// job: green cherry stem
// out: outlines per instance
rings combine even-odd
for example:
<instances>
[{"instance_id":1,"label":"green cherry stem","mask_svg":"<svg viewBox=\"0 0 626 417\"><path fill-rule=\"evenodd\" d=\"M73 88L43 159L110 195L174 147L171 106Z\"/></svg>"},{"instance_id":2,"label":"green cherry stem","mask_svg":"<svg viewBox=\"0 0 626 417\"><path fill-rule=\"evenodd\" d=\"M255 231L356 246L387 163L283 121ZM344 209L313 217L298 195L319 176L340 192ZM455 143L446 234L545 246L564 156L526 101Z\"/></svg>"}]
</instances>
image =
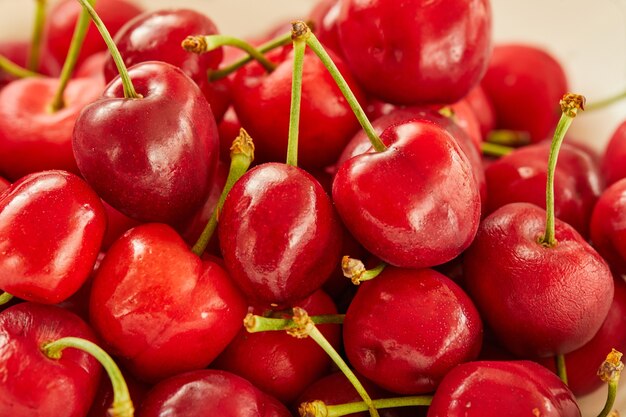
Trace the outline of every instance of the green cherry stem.
<instances>
[{"instance_id":1,"label":"green cherry stem","mask_svg":"<svg viewBox=\"0 0 626 417\"><path fill-rule=\"evenodd\" d=\"M64 94L66 88L70 80L76 65L81 49L84 40L90 23L89 13L84 8L78 18L70 45L60 76L59 85L49 106L49 110L53 113L62 109L65 107ZM95 4L95 0L88 0L91 7Z\"/></svg>"},{"instance_id":2,"label":"green cherry stem","mask_svg":"<svg viewBox=\"0 0 626 417\"><path fill-rule=\"evenodd\" d=\"M292 81L291 99L287 151L287 157L286 164L293 166L297 166L298 152L298 142L300 115L302 91L303 68L306 45L307 38L311 33L305 25L304 29L298 22L294 22L292 29L292 35L294 50L293 72Z\"/></svg>"},{"instance_id":3,"label":"green cherry stem","mask_svg":"<svg viewBox=\"0 0 626 417\"><path fill-rule=\"evenodd\" d=\"M39 67L42 39L46 16L46 10L47 0L36 0L35 18L32 35L29 55L28 59L27 68L32 71L37 71Z\"/></svg>"},{"instance_id":4,"label":"green cherry stem","mask_svg":"<svg viewBox=\"0 0 626 417\"><path fill-rule=\"evenodd\" d=\"M368 405L364 402L355 402L336 405L326 405L323 401L317 400L315 401L300 403L298 411L301 417L339 417L359 412L368 411ZM430 406L433 396L408 396L406 397L401 397L380 399L376 399L372 401L376 409L395 408L399 407L420 406Z\"/></svg>"},{"instance_id":5,"label":"green cherry stem","mask_svg":"<svg viewBox=\"0 0 626 417\"><path fill-rule=\"evenodd\" d=\"M244 319L244 326L249 333L254 333L268 331L285 331L298 328L300 326L291 318L278 318L261 316L248 313ZM327 315L308 316L314 324L342 324L346 315L343 314L331 314Z\"/></svg>"},{"instance_id":6,"label":"green cherry stem","mask_svg":"<svg viewBox=\"0 0 626 417\"><path fill-rule=\"evenodd\" d=\"M585 98L581 95L569 93L564 95L560 103L562 114L556 128L550 149L548 164L546 194L546 228L544 236L542 236L538 242L547 247L554 247L557 243L555 236L554 187L554 176L560 148L567 131L577 114L579 110L584 110Z\"/></svg>"},{"instance_id":7,"label":"green cherry stem","mask_svg":"<svg viewBox=\"0 0 626 417\"><path fill-rule=\"evenodd\" d=\"M244 51L263 66L267 72L271 72L276 68L276 64L270 61L257 49L246 41L232 36L224 35L209 35L207 36L199 35L197 36L189 36L183 40L181 45L186 51L198 54L209 52L223 46L232 46L240 49Z\"/></svg>"},{"instance_id":8,"label":"green cherry stem","mask_svg":"<svg viewBox=\"0 0 626 417\"><path fill-rule=\"evenodd\" d=\"M142 96L136 92L129 75L126 67L120 53L111 36L108 30L91 5L87 0L77 0L88 12L94 24L100 33L115 63L123 84L124 97L128 99L133 99L142 98Z\"/></svg>"},{"instance_id":9,"label":"green cherry stem","mask_svg":"<svg viewBox=\"0 0 626 417\"><path fill-rule=\"evenodd\" d=\"M222 68L215 70L209 70L209 81L215 81L228 76L254 59L255 58L249 54L244 57ZM275 49L292 43L291 32L288 32L260 45L255 49L264 54Z\"/></svg>"},{"instance_id":10,"label":"green cherry stem","mask_svg":"<svg viewBox=\"0 0 626 417\"><path fill-rule=\"evenodd\" d=\"M607 399L603 410L599 413L598 417L606 417L610 415L616 399L617 389L621 373L624 368L624 365L621 361L622 353L612 348L612 352L608 354L606 359L599 368L597 373L601 380L608 383L608 390Z\"/></svg>"},{"instance_id":11,"label":"green cherry stem","mask_svg":"<svg viewBox=\"0 0 626 417\"><path fill-rule=\"evenodd\" d=\"M481 142L481 148L483 155L495 157L501 157L505 156L514 151L514 148L507 146L497 144L488 142Z\"/></svg>"},{"instance_id":12,"label":"green cherry stem","mask_svg":"<svg viewBox=\"0 0 626 417\"><path fill-rule=\"evenodd\" d=\"M254 143L248 133L241 127L239 136L233 142L230 149L231 161L226 183L219 198L218 203L202 233L192 249L192 252L199 256L205 251L217 226L219 214L226 198L233 186L238 180L248 169L254 158Z\"/></svg>"},{"instance_id":13,"label":"green cherry stem","mask_svg":"<svg viewBox=\"0 0 626 417\"><path fill-rule=\"evenodd\" d=\"M313 33L309 29L305 22L299 21L293 25L303 25L310 34L307 38L306 43L320 59L331 75L350 106L359 122L366 133L373 147L377 152L381 152L387 149L386 145L382 141L374 129L361 106L333 61L322 45Z\"/></svg>"},{"instance_id":14,"label":"green cherry stem","mask_svg":"<svg viewBox=\"0 0 626 417\"><path fill-rule=\"evenodd\" d=\"M347 256L343 256L341 263L342 272L345 277L350 279L354 285L359 285L361 282L371 280L375 278L384 270L387 265L386 263L382 262L375 267L369 270L366 269L364 264L361 260Z\"/></svg>"},{"instance_id":15,"label":"green cherry stem","mask_svg":"<svg viewBox=\"0 0 626 417\"><path fill-rule=\"evenodd\" d=\"M16 64L2 55L0 55L0 70L9 74L17 78L41 77L41 74L31 71Z\"/></svg>"},{"instance_id":16,"label":"green cherry stem","mask_svg":"<svg viewBox=\"0 0 626 417\"><path fill-rule=\"evenodd\" d=\"M0 306L3 305L7 303L14 298L14 296L6 292L4 292L0 294Z\"/></svg>"},{"instance_id":17,"label":"green cherry stem","mask_svg":"<svg viewBox=\"0 0 626 417\"><path fill-rule=\"evenodd\" d=\"M557 374L564 384L568 385L567 369L566 367L565 356L562 354L557 354L555 357L555 363L557 371Z\"/></svg>"},{"instance_id":18,"label":"green cherry stem","mask_svg":"<svg viewBox=\"0 0 626 417\"><path fill-rule=\"evenodd\" d=\"M42 352L49 358L54 359L60 359L62 355L62 351L67 348L73 348L81 350L93 356L105 369L111 381L114 395L112 407L109 411L110 417L133 417L134 413L134 408L129 393L127 385L119 368L108 354L104 350L94 343L80 338L70 337L65 337L52 342L44 344L41 348Z\"/></svg>"},{"instance_id":19,"label":"green cherry stem","mask_svg":"<svg viewBox=\"0 0 626 417\"><path fill-rule=\"evenodd\" d=\"M527 145L531 143L530 135L527 131L523 131L507 130L502 129L498 130L493 130L489 132L486 138L486 142L507 146L514 147L518 147Z\"/></svg>"},{"instance_id":20,"label":"green cherry stem","mask_svg":"<svg viewBox=\"0 0 626 417\"><path fill-rule=\"evenodd\" d=\"M585 111L594 111L599 110L612 105L626 98L626 90L616 95L590 103L585 107Z\"/></svg>"}]
</instances>

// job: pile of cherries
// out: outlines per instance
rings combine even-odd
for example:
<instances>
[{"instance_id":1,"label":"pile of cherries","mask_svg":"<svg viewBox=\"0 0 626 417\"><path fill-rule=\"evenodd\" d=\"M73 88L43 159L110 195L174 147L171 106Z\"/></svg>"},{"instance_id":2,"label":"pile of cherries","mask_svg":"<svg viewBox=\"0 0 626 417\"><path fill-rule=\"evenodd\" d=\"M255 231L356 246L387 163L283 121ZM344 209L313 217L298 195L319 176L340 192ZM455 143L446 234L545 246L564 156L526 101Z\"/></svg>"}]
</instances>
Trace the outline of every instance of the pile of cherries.
<instances>
[{"instance_id":1,"label":"pile of cherries","mask_svg":"<svg viewBox=\"0 0 626 417\"><path fill-rule=\"evenodd\" d=\"M0 283L0 417L143 417L430 416L581 416L576 398L608 384L607 404L598 416L611 415L626 346L626 163L626 123L618 128L601 158L564 137L571 122L584 109L599 111L625 95L586 105L584 97L570 92L562 65L545 51L525 44L493 45L490 0L321 0L305 21L287 22L248 42L219 33L211 18L188 8L144 12L130 0L59 0L51 5L39 0L32 40L0 43Z\"/></svg>"}]
</instances>

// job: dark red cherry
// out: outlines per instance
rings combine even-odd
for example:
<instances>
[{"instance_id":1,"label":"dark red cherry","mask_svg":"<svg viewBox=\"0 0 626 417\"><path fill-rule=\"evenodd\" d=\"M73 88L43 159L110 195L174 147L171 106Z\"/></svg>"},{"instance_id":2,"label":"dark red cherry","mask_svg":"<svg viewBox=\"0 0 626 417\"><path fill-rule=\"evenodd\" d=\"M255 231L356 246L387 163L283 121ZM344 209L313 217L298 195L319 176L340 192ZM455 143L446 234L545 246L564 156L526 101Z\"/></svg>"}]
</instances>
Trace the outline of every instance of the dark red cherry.
<instances>
[{"instance_id":1,"label":"dark red cherry","mask_svg":"<svg viewBox=\"0 0 626 417\"><path fill-rule=\"evenodd\" d=\"M440 2L421 0L405 0L395 1L373 0L369 1L345 0L341 2L341 12L338 20L339 36L344 56L349 67L367 92L386 101L397 104L440 103L453 103L465 96L479 81L485 71L491 51L491 7L487 0L459 0Z\"/></svg>"},{"instance_id":2,"label":"dark red cherry","mask_svg":"<svg viewBox=\"0 0 626 417\"><path fill-rule=\"evenodd\" d=\"M568 388L554 373L535 363L527 361L481 361L459 365L447 374L434 395L432 403L428 411L428 417L525 417L530 416L553 417L580 417L581 413L574 396Z\"/></svg>"},{"instance_id":3,"label":"dark red cherry","mask_svg":"<svg viewBox=\"0 0 626 417\"><path fill-rule=\"evenodd\" d=\"M158 384L149 392L138 413L138 417L204 417L208 416L233 417L292 417L287 409L276 399L264 393L246 380L228 372L216 370L200 370L198 371L185 373L174 376Z\"/></svg>"},{"instance_id":4,"label":"dark red cherry","mask_svg":"<svg viewBox=\"0 0 626 417\"><path fill-rule=\"evenodd\" d=\"M390 146L385 151L359 155L348 160L339 167L333 183L333 198L339 213L347 228L368 251L382 260L396 266L416 268L438 265L453 259L469 246L477 230L481 209L479 191L471 165L454 138L440 126L425 120L417 120L395 125L385 130L380 138Z\"/></svg>"},{"instance_id":5,"label":"dark red cherry","mask_svg":"<svg viewBox=\"0 0 626 417\"><path fill-rule=\"evenodd\" d=\"M0 195L6 190L10 187L11 183L7 180L1 177L0 178Z\"/></svg>"},{"instance_id":6,"label":"dark red cherry","mask_svg":"<svg viewBox=\"0 0 626 417\"><path fill-rule=\"evenodd\" d=\"M285 403L291 403L301 394L308 385L327 373L332 362L329 356L311 338L297 339L283 331L273 331L250 333L242 328L239 333L214 363L214 367L228 371L245 378L264 391ZM337 310L331 298L322 291L318 291L301 301L297 302L297 306L305 309L309 315L336 314ZM341 338L341 329L337 324L318 325L318 328L335 349L339 349ZM263 314L263 308L248 310L254 314ZM271 317L281 317L274 313Z\"/></svg>"},{"instance_id":7,"label":"dark red cherry","mask_svg":"<svg viewBox=\"0 0 626 417\"><path fill-rule=\"evenodd\" d=\"M480 351L482 339L482 325L478 312L469 297L453 282L442 274L429 269L415 270L395 268L389 266L373 280L362 283L346 314L343 337L346 353L352 365L363 375L385 389L402 394L416 394L434 391L444 375L459 363L475 359Z\"/></svg>"},{"instance_id":8,"label":"dark red cherry","mask_svg":"<svg viewBox=\"0 0 626 417\"><path fill-rule=\"evenodd\" d=\"M523 357L550 356L567 353L587 343L599 329L606 317L613 298L613 278L607 265L597 252L569 225L557 219L555 237L558 243L553 246L547 246L540 242L545 233L546 211L530 203L512 203L502 207L483 220L473 243L464 256L465 285L480 311L483 318L493 330L500 343L512 352Z\"/></svg>"},{"instance_id":9,"label":"dark red cherry","mask_svg":"<svg viewBox=\"0 0 626 417\"><path fill-rule=\"evenodd\" d=\"M88 354L76 349L66 349L60 359L50 359L42 351L42 345L69 336L95 341L95 337L91 329L79 317L68 311L57 307L28 302L16 305L0 312L0 357L2 357L2 381L0 385L0 415L15 417L82 417L86 415L90 407L100 380L101 368L97 361Z\"/></svg>"},{"instance_id":10,"label":"dark red cherry","mask_svg":"<svg viewBox=\"0 0 626 417\"><path fill-rule=\"evenodd\" d=\"M103 373L94 399L86 417L111 417L110 409L113 403L114 397L113 389L110 378L104 373ZM138 381L129 373L122 369L121 371L129 392L134 409L138 410L150 387L145 384Z\"/></svg>"},{"instance_id":11,"label":"dark red cherry","mask_svg":"<svg viewBox=\"0 0 626 417\"><path fill-rule=\"evenodd\" d=\"M55 304L68 298L81 287L91 272L99 252L106 226L106 214L98 196L85 182L75 175L61 171L47 171L29 175L16 182L0 196L0 272L0 289L22 299L44 303Z\"/></svg>"},{"instance_id":12,"label":"dark red cherry","mask_svg":"<svg viewBox=\"0 0 626 417\"><path fill-rule=\"evenodd\" d=\"M626 273L626 179L621 179L613 184L603 192L593 209L590 226L591 238L595 248L606 260L612 268L620 273Z\"/></svg>"},{"instance_id":13,"label":"dark red cherry","mask_svg":"<svg viewBox=\"0 0 626 417\"><path fill-rule=\"evenodd\" d=\"M612 184L623 178L626 178L626 166L623 162L626 158L626 121L623 121L616 129L609 140L603 155L601 163L601 168L607 186Z\"/></svg>"},{"instance_id":14,"label":"dark red cherry","mask_svg":"<svg viewBox=\"0 0 626 417\"><path fill-rule=\"evenodd\" d=\"M487 71L481 82L481 86L494 107L496 114L496 128L505 129L529 132L532 142L539 142L551 136L560 117L559 101L568 90L568 82L563 69L558 61L545 50L530 45L516 44L495 45Z\"/></svg>"},{"instance_id":15,"label":"dark red cherry","mask_svg":"<svg viewBox=\"0 0 626 417\"><path fill-rule=\"evenodd\" d=\"M103 261L94 279L91 293L90 312L91 323L102 338L111 347L111 352L121 357L133 374L144 380L154 381L186 371L200 369L208 365L231 341L241 327L246 308L245 302L225 271L214 262L202 260L191 252L180 236L171 228L162 224L152 223L138 226L125 234L112 245Z\"/></svg>"},{"instance_id":16,"label":"dark red cherry","mask_svg":"<svg viewBox=\"0 0 626 417\"><path fill-rule=\"evenodd\" d=\"M285 164L267 163L256 167L242 176L231 190L220 213L218 230L220 245L225 263L233 279L250 299L264 305L271 303L283 305L305 298L321 287L339 261L342 231L330 199L316 180L302 169Z\"/></svg>"},{"instance_id":17,"label":"dark red cherry","mask_svg":"<svg viewBox=\"0 0 626 417\"><path fill-rule=\"evenodd\" d=\"M179 222L197 210L205 202L218 154L218 137L216 124L209 105L197 86L179 69L163 62L145 62L130 68L129 73L137 91L144 97L137 99L124 99L122 82L119 77L109 85L99 100L84 108L75 126L73 138L74 153L79 168L84 177L107 203L132 218L143 221Z\"/></svg>"}]
</instances>

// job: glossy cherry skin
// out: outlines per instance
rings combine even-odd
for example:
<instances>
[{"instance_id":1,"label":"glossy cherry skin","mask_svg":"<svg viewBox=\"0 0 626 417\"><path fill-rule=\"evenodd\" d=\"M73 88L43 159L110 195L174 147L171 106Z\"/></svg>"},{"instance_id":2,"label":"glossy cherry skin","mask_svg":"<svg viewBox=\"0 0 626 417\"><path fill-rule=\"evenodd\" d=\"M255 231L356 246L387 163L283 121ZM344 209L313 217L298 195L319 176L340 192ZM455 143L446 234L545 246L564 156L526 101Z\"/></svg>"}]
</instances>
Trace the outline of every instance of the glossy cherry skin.
<instances>
[{"instance_id":1,"label":"glossy cherry skin","mask_svg":"<svg viewBox=\"0 0 626 417\"><path fill-rule=\"evenodd\" d=\"M626 217L625 213L626 205L626 179L621 179L613 184L603 192L593 209L590 226L592 243L597 250L615 271L622 273L626 273Z\"/></svg>"},{"instance_id":2,"label":"glossy cherry skin","mask_svg":"<svg viewBox=\"0 0 626 417\"><path fill-rule=\"evenodd\" d=\"M269 75L257 64L251 64L238 71L233 81L233 105L242 125L254 139L259 161L285 161L287 150L293 64L293 53L289 53L285 58L281 57L277 68ZM300 131L298 142L298 164L306 168L315 168L320 169L335 162L345 145L359 127L358 122L348 104L332 78L317 56L309 50L304 59ZM332 56L334 61L360 102L364 102L364 97L349 71L338 57Z\"/></svg>"},{"instance_id":3,"label":"glossy cherry skin","mask_svg":"<svg viewBox=\"0 0 626 417\"><path fill-rule=\"evenodd\" d=\"M309 21L312 22L312 29L319 41L323 44L325 48L330 48L336 54L340 56L343 54L339 38L338 29L338 20L341 9L341 0L320 0L314 7L309 14Z\"/></svg>"},{"instance_id":4,"label":"glossy cherry skin","mask_svg":"<svg viewBox=\"0 0 626 417\"><path fill-rule=\"evenodd\" d=\"M561 114L559 103L564 94L568 92L568 82L564 71L559 62L547 52L534 46L518 44L504 44L495 46L487 71L481 82L481 86L494 107L496 114L496 128L503 129L525 131L530 134L531 141L538 142L550 137L556 126Z\"/></svg>"},{"instance_id":5,"label":"glossy cherry skin","mask_svg":"<svg viewBox=\"0 0 626 417\"><path fill-rule=\"evenodd\" d=\"M338 20L339 36L344 56L349 67L365 90L374 96L395 104L439 103L453 103L465 96L473 86L477 84L485 71L491 51L491 7L487 0L458 0L442 2L419 0L403 0L391 2L382 0L363 1L347 0L342 2L341 12Z\"/></svg>"},{"instance_id":6,"label":"glossy cherry skin","mask_svg":"<svg viewBox=\"0 0 626 417\"><path fill-rule=\"evenodd\" d=\"M40 350L43 344L69 336L82 338L95 342L95 336L87 324L74 314L61 308L28 302L16 305L0 312L0 356L2 360L2 380L0 384L0 415L15 417L84 417L90 407L100 380L101 368L97 361L88 354L79 350L69 348L63 351L61 359L50 359Z\"/></svg>"},{"instance_id":7,"label":"glossy cherry skin","mask_svg":"<svg viewBox=\"0 0 626 417\"><path fill-rule=\"evenodd\" d=\"M47 171L29 175L16 182L0 196L0 288L21 299L52 304L63 301L79 289L91 272L99 252L106 226L106 214L98 196L83 180L73 174L61 171Z\"/></svg>"},{"instance_id":8,"label":"glossy cherry skin","mask_svg":"<svg viewBox=\"0 0 626 417\"><path fill-rule=\"evenodd\" d=\"M435 393L427 417L498 417L503 416L516 417L536 416L547 417L581 417L575 397L565 384L552 372L535 363L527 361L482 361L466 363L458 366L448 373Z\"/></svg>"},{"instance_id":9,"label":"glossy cherry skin","mask_svg":"<svg viewBox=\"0 0 626 417\"><path fill-rule=\"evenodd\" d=\"M303 299L321 287L339 261L342 231L331 201L319 183L309 174L300 168L278 163L268 163L256 167L242 176L229 192L219 218L218 232L220 245L226 266L232 277L249 299L264 305L272 303L284 305Z\"/></svg>"},{"instance_id":10,"label":"glossy cherry skin","mask_svg":"<svg viewBox=\"0 0 626 417\"><path fill-rule=\"evenodd\" d=\"M600 256L571 226L556 218L555 225L556 246L546 247L538 241L545 233L546 211L530 203L512 203L499 208L482 222L475 240L464 255L465 285L479 309L484 320L490 325L499 342L512 352L521 357L541 357L567 353L587 343L599 329L606 317L612 301L614 288L612 275L606 263Z\"/></svg>"},{"instance_id":11,"label":"glossy cherry skin","mask_svg":"<svg viewBox=\"0 0 626 417\"><path fill-rule=\"evenodd\" d=\"M303 392L306 387L328 372L331 362L330 358L311 338L297 339L284 332L272 331L251 334L242 328L235 338L213 364L216 368L231 372L245 378L265 392L285 403L291 403ZM337 310L331 298L322 291L318 291L295 305L305 309L309 315L336 314ZM319 325L318 328L335 348L339 349L341 341L341 330L339 325ZM256 314L264 314L263 308L250 311Z\"/></svg>"},{"instance_id":12,"label":"glossy cherry skin","mask_svg":"<svg viewBox=\"0 0 626 417\"><path fill-rule=\"evenodd\" d=\"M124 99L121 79L117 78L106 88L101 99L84 108L75 126L73 137L74 154L79 168L84 177L107 203L132 218L142 221L179 222L198 209L204 202L208 193L218 154L218 136L216 124L208 103L196 85L179 69L163 62L145 62L130 68L129 73L136 89L143 99Z\"/></svg>"},{"instance_id":13,"label":"glossy cherry skin","mask_svg":"<svg viewBox=\"0 0 626 417\"><path fill-rule=\"evenodd\" d=\"M50 55L52 70L59 73L66 58L77 20L82 10L81 4L74 0L63 0L54 4L47 16L42 47L46 54ZM113 36L127 21L143 12L134 2L123 0L100 0L95 3L95 9L109 31ZM81 49L78 59L79 64L96 52L106 50L106 45L98 31L93 24L89 28Z\"/></svg>"},{"instance_id":14,"label":"glossy cherry skin","mask_svg":"<svg viewBox=\"0 0 626 417\"><path fill-rule=\"evenodd\" d=\"M75 123L81 111L86 105L95 101L101 94L105 84L92 79L75 79L70 81L64 94L66 107L53 113L49 109L60 80L51 78L28 78L12 82L0 91L0 171L9 179L16 180L27 174L50 169L59 169L79 173L72 150L72 134Z\"/></svg>"},{"instance_id":15,"label":"glossy cherry skin","mask_svg":"<svg viewBox=\"0 0 626 417\"><path fill-rule=\"evenodd\" d=\"M226 347L241 327L246 311L246 303L223 269L212 261L203 261L189 250L180 236L170 226L152 223L139 226L124 234L109 250L94 279L90 299L90 319L95 329L111 348L111 352L121 357L133 374L146 381L156 381L175 374L205 367Z\"/></svg>"},{"instance_id":16,"label":"glossy cherry skin","mask_svg":"<svg viewBox=\"0 0 626 417\"><path fill-rule=\"evenodd\" d=\"M189 35L213 35L218 33L217 28L212 20L203 14L193 10L185 9L168 9L148 12L141 14L124 25L115 36L115 42L118 47L126 65L130 67L139 63L149 61L159 61L166 62L183 70L200 88L211 105L215 118L219 120L225 111L227 106L222 103L219 91L229 81L223 81L219 83L208 83L207 71L218 67L222 59L222 48L203 54L198 54L187 52L180 46L182 41ZM109 82L118 75L118 71L110 54L104 66L105 79Z\"/></svg>"},{"instance_id":17,"label":"glossy cherry skin","mask_svg":"<svg viewBox=\"0 0 626 417\"><path fill-rule=\"evenodd\" d=\"M0 178L0 195L10 187L11 183L7 180L1 177Z\"/></svg>"},{"instance_id":18,"label":"glossy cherry skin","mask_svg":"<svg viewBox=\"0 0 626 417\"><path fill-rule=\"evenodd\" d=\"M378 277L361 285L346 314L343 337L346 353L352 365L362 374L383 388L402 394L419 394L434 391L445 374L457 364L475 359L479 353L482 341L482 323L477 310L468 296L452 281L436 271L427 269L415 270L387 267Z\"/></svg>"},{"instance_id":19,"label":"glossy cherry skin","mask_svg":"<svg viewBox=\"0 0 626 417\"><path fill-rule=\"evenodd\" d=\"M139 410L138 417L204 417L210 415L224 417L291 417L290 413L278 400L264 393L246 380L228 372L216 370L199 370L178 375L161 382L151 390Z\"/></svg>"},{"instance_id":20,"label":"glossy cherry skin","mask_svg":"<svg viewBox=\"0 0 626 417\"><path fill-rule=\"evenodd\" d=\"M444 263L456 257L469 246L477 230L481 211L479 192L471 165L455 140L447 131L431 122L419 120L393 126L382 133L383 140L391 145L383 152L361 154L347 161L339 167L333 182L333 199L344 224L357 240L371 253L387 263L397 266L415 268L428 267Z\"/></svg>"},{"instance_id":21,"label":"glossy cherry skin","mask_svg":"<svg viewBox=\"0 0 626 417\"><path fill-rule=\"evenodd\" d=\"M609 140L603 155L601 163L601 169L605 179L607 187L612 184L623 178L626 178L626 168L623 162L626 158L626 121L623 121L616 129Z\"/></svg>"},{"instance_id":22,"label":"glossy cherry skin","mask_svg":"<svg viewBox=\"0 0 626 417\"><path fill-rule=\"evenodd\" d=\"M482 138L486 138L489 132L496 128L496 115L494 106L485 93L481 85L479 84L473 88L464 99L472 109L479 123Z\"/></svg>"},{"instance_id":23,"label":"glossy cherry skin","mask_svg":"<svg viewBox=\"0 0 626 417\"><path fill-rule=\"evenodd\" d=\"M487 184L487 213L491 213L500 207L513 202L530 202L545 209L546 202L547 163L551 144L546 142L520 148L494 162L485 169ZM560 149L558 162L554 176L555 210L556 217L571 225L583 236L588 236L592 210L601 192L601 178L597 164L589 154L565 142Z\"/></svg>"}]
</instances>

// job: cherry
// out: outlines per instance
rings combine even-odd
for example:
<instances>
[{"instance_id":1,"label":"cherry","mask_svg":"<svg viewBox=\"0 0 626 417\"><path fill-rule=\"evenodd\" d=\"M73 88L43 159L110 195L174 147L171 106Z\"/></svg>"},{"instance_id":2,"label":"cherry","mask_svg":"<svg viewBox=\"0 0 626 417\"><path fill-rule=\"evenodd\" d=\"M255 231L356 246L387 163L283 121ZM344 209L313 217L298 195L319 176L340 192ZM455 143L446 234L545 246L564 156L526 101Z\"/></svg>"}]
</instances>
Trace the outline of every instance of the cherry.
<instances>
[{"instance_id":1,"label":"cherry","mask_svg":"<svg viewBox=\"0 0 626 417\"><path fill-rule=\"evenodd\" d=\"M87 184L75 175L61 171L47 171L28 175L15 183L1 195L0 204L0 289L25 300L54 304L64 300L78 290L90 274L99 251L106 225L106 215L99 198Z\"/></svg>"},{"instance_id":2,"label":"cherry","mask_svg":"<svg viewBox=\"0 0 626 417\"><path fill-rule=\"evenodd\" d=\"M626 160L626 121L623 121L616 129L609 140L603 155L601 163L601 169L605 179L607 186L612 184L623 178L626 178L626 170L622 161Z\"/></svg>"},{"instance_id":3,"label":"cherry","mask_svg":"<svg viewBox=\"0 0 626 417\"><path fill-rule=\"evenodd\" d=\"M471 300L457 285L440 273L428 269L414 270L396 268L388 266L376 279L363 283L349 307L344 322L344 341L346 354L356 370L385 389L404 394L428 393L434 390L447 372L459 363L474 359L479 354L482 337L482 324L478 313Z\"/></svg>"},{"instance_id":4,"label":"cherry","mask_svg":"<svg viewBox=\"0 0 626 417\"><path fill-rule=\"evenodd\" d=\"M43 42L43 51L51 57L55 72L59 72L68 51L77 19L82 9L76 0L61 0L54 5L50 11L47 18ZM112 33L116 33L127 21L140 14L142 10L130 1L124 0L98 0L95 4L96 10ZM78 60L79 64L92 54L106 49L106 45L95 29L91 28L88 32Z\"/></svg>"},{"instance_id":5,"label":"cherry","mask_svg":"<svg viewBox=\"0 0 626 417\"><path fill-rule=\"evenodd\" d=\"M339 38L338 27L338 20L341 8L341 1L337 0L320 0L314 7L309 14L309 19L312 23L313 29L321 43L332 50L337 56L342 56L342 50Z\"/></svg>"},{"instance_id":6,"label":"cherry","mask_svg":"<svg viewBox=\"0 0 626 417\"><path fill-rule=\"evenodd\" d=\"M324 351L312 340L295 338L283 332L269 332L249 333L242 328L239 333L214 363L214 367L234 373L245 378L267 393L286 403L292 403L306 387L328 372L331 361ZM337 310L331 298L322 291L317 291L297 304L311 314L335 314ZM340 344L341 336L340 329L336 324L319 325L320 330L333 346L337 348ZM257 314L263 313L263 309L255 308L248 311ZM267 312L273 317L280 317L280 312L274 314Z\"/></svg>"},{"instance_id":7,"label":"cherry","mask_svg":"<svg viewBox=\"0 0 626 417\"><path fill-rule=\"evenodd\" d=\"M456 141L447 131L431 122L417 120L392 126L383 132L382 139L391 146L382 152L362 154L347 161L340 166L333 183L333 197L338 211L348 229L367 250L384 261L396 266L416 268L438 265L453 259L468 247L475 235L480 217L480 196L471 166Z\"/></svg>"},{"instance_id":8,"label":"cherry","mask_svg":"<svg viewBox=\"0 0 626 417\"><path fill-rule=\"evenodd\" d=\"M2 193L10 187L11 183L7 180L1 177L0 178L0 195L1 197Z\"/></svg>"},{"instance_id":9,"label":"cherry","mask_svg":"<svg viewBox=\"0 0 626 417\"><path fill-rule=\"evenodd\" d=\"M532 142L538 142L547 138L552 134L560 116L560 112L557 104L562 96L568 91L568 82L563 69L558 61L546 51L533 46L520 44L503 44L495 46L485 75L481 82L481 86L494 107L496 114L496 128L523 131L529 132Z\"/></svg>"},{"instance_id":10,"label":"cherry","mask_svg":"<svg viewBox=\"0 0 626 417\"><path fill-rule=\"evenodd\" d=\"M341 12L337 22L342 50L349 67L367 92L386 101L397 104L438 103L453 103L465 96L478 82L486 69L491 49L491 10L488 0L456 0L443 3L420 0L404 0L400 2L391 2L380 0L366 1L346 0L341 2Z\"/></svg>"},{"instance_id":11,"label":"cherry","mask_svg":"<svg viewBox=\"0 0 626 417\"><path fill-rule=\"evenodd\" d=\"M138 417L203 417L210 415L225 417L292 417L287 409L277 400L261 391L246 380L228 372L216 370L200 370L192 372L180 374L163 381L154 387L148 394L139 410Z\"/></svg>"},{"instance_id":12,"label":"cherry","mask_svg":"<svg viewBox=\"0 0 626 417\"><path fill-rule=\"evenodd\" d=\"M171 228L162 224L152 223L138 226L125 234L109 249L94 279L91 293L90 310L91 324L111 348L112 352L120 356L133 374L146 381L155 381L182 372L205 367L223 350L234 337L241 326L241 321L245 314L246 304L226 273L214 262L202 260L191 252L180 236Z\"/></svg>"},{"instance_id":13,"label":"cherry","mask_svg":"<svg viewBox=\"0 0 626 417\"><path fill-rule=\"evenodd\" d=\"M110 412L112 403L114 398L114 391L110 380L103 374L91 407L86 417L112 417ZM128 390L131 397L134 408L137 410L140 406L149 390L148 386L136 380L127 372L122 371L123 377L128 387Z\"/></svg>"},{"instance_id":14,"label":"cherry","mask_svg":"<svg viewBox=\"0 0 626 417\"><path fill-rule=\"evenodd\" d=\"M428 411L428 417L499 417L504 415L512 417L532 416L553 417L580 417L581 414L573 394L555 374L535 363L528 361L484 361L461 364L447 374L436 391Z\"/></svg>"},{"instance_id":15,"label":"cherry","mask_svg":"<svg viewBox=\"0 0 626 417\"><path fill-rule=\"evenodd\" d=\"M613 184L605 190L598 200L593 210L590 227L591 233L591 239L595 247L602 256L606 259L610 266L620 273L626 272L626 219L624 215L624 208L625 204L624 197L626 193L626 179L621 179Z\"/></svg>"},{"instance_id":16,"label":"cherry","mask_svg":"<svg viewBox=\"0 0 626 417\"><path fill-rule=\"evenodd\" d=\"M479 123L482 138L486 138L489 132L495 129L496 125L496 115L494 106L488 98L480 84L471 90L464 99L474 112L474 114Z\"/></svg>"},{"instance_id":17,"label":"cherry","mask_svg":"<svg viewBox=\"0 0 626 417\"><path fill-rule=\"evenodd\" d=\"M24 41L5 41L0 43L0 56L21 67L25 67L28 57L28 42ZM15 77L8 73L0 69L0 89L1 89L10 82L15 80Z\"/></svg>"},{"instance_id":18,"label":"cherry","mask_svg":"<svg viewBox=\"0 0 626 417\"><path fill-rule=\"evenodd\" d=\"M16 305L0 312L0 355L2 359L3 378L0 387L0 415L15 417L53 416L58 417L81 417L86 415L96 392L101 372L98 362L87 354L77 350L67 350L59 360L51 359L42 353L42 346L47 343L68 336L74 336L94 341L95 337L91 329L77 316L65 309L28 302Z\"/></svg>"}]
</instances>

